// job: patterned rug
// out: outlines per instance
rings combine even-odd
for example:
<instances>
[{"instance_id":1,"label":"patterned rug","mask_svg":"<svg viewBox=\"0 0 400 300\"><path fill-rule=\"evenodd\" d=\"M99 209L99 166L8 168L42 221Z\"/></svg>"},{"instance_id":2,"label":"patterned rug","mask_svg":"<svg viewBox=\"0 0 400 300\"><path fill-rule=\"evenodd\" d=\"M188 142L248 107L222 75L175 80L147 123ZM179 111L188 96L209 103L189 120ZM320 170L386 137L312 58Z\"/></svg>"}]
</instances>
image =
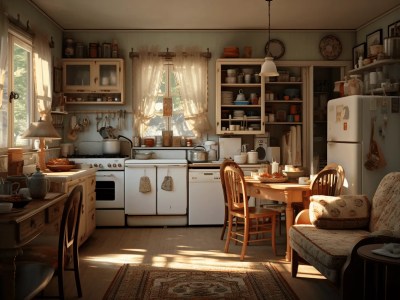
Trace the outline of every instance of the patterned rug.
<instances>
[{"instance_id":1,"label":"patterned rug","mask_svg":"<svg viewBox=\"0 0 400 300\"><path fill-rule=\"evenodd\" d=\"M188 270L166 269L151 267L137 266L126 264L121 267L104 297L103 300L120 299L231 299L297 299L298 298L280 274L270 263L265 263L263 267L253 271L248 272L234 271L208 271Z\"/></svg>"}]
</instances>

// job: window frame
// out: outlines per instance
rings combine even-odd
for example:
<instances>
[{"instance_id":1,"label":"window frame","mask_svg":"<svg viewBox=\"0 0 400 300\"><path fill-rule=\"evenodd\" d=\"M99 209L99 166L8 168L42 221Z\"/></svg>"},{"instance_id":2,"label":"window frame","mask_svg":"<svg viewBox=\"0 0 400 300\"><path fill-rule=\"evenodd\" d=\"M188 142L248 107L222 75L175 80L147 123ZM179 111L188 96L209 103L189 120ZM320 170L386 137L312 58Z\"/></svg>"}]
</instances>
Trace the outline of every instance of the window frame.
<instances>
[{"instance_id":1,"label":"window frame","mask_svg":"<svg viewBox=\"0 0 400 300\"><path fill-rule=\"evenodd\" d=\"M7 71L8 69L7 78L7 96L9 98L10 92L14 90L14 78L13 74L14 66L14 46L17 45L26 50L29 54L28 58L30 67L28 80L29 84L29 88L27 89L28 99L27 113L28 115L27 128L34 118L35 117L34 106L34 96L33 63L33 38L10 26L8 30L8 48ZM16 147L24 149L30 149L32 145L32 140L27 140L27 145L16 145L13 138L15 127L14 119L13 117L15 109L14 102L7 102L8 123L7 142L7 148Z\"/></svg>"}]
</instances>

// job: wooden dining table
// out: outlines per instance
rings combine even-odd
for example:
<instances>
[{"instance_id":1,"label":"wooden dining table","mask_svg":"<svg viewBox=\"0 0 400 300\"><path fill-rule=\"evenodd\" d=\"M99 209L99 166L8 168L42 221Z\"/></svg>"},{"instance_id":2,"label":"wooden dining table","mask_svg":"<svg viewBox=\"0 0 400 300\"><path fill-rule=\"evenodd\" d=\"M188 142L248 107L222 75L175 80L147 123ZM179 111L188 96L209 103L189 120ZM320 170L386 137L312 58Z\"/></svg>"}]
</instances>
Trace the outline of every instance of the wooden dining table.
<instances>
[{"instance_id":1,"label":"wooden dining table","mask_svg":"<svg viewBox=\"0 0 400 300\"><path fill-rule=\"evenodd\" d=\"M293 224L293 208L291 204L295 202L302 202L307 200L311 193L309 184L302 184L286 182L282 183L265 182L261 182L258 180L251 177L245 177L246 185L246 191L247 195L258 199L262 202L264 200L269 200L278 201L286 203L285 220L286 218L286 260L291 262L291 255L290 238L288 233L290 228Z\"/></svg>"},{"instance_id":2,"label":"wooden dining table","mask_svg":"<svg viewBox=\"0 0 400 300\"><path fill-rule=\"evenodd\" d=\"M15 259L20 253L22 247L34 239L45 230L49 230L53 232L58 230L61 219L63 209L67 194L63 193L48 193L44 199L30 201L24 208L14 209L9 213L0 213L0 299L14 299L15 293Z\"/></svg>"}]
</instances>

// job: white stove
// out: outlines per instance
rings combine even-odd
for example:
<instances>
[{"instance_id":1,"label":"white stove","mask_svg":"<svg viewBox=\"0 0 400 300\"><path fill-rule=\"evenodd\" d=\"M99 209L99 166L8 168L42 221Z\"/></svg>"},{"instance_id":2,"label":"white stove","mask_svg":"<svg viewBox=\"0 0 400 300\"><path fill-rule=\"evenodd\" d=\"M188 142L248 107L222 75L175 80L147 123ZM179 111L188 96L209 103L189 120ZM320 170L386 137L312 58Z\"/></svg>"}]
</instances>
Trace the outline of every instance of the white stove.
<instances>
[{"instance_id":1,"label":"white stove","mask_svg":"<svg viewBox=\"0 0 400 300\"><path fill-rule=\"evenodd\" d=\"M97 168L96 175L96 226L125 226L125 197L124 193L125 177L125 162L128 157L106 157L102 155L82 155L74 157L67 157L76 164L86 164L90 168Z\"/></svg>"}]
</instances>

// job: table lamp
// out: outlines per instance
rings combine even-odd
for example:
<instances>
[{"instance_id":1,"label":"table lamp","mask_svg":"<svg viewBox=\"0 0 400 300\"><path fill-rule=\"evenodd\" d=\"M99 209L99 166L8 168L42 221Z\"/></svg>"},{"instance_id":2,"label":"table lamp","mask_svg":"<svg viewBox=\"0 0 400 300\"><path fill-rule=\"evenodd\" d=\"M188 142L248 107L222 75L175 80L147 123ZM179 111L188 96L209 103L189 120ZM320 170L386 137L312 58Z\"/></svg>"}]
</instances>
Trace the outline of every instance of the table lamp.
<instances>
[{"instance_id":1,"label":"table lamp","mask_svg":"<svg viewBox=\"0 0 400 300\"><path fill-rule=\"evenodd\" d=\"M40 143L39 142L38 159L39 160L38 164L41 171L45 171L46 167L45 160L45 141L46 139L50 140L55 139L62 139L50 121L43 120L40 118L38 122L32 122L27 130L22 134L22 138L27 139L39 139Z\"/></svg>"}]
</instances>

